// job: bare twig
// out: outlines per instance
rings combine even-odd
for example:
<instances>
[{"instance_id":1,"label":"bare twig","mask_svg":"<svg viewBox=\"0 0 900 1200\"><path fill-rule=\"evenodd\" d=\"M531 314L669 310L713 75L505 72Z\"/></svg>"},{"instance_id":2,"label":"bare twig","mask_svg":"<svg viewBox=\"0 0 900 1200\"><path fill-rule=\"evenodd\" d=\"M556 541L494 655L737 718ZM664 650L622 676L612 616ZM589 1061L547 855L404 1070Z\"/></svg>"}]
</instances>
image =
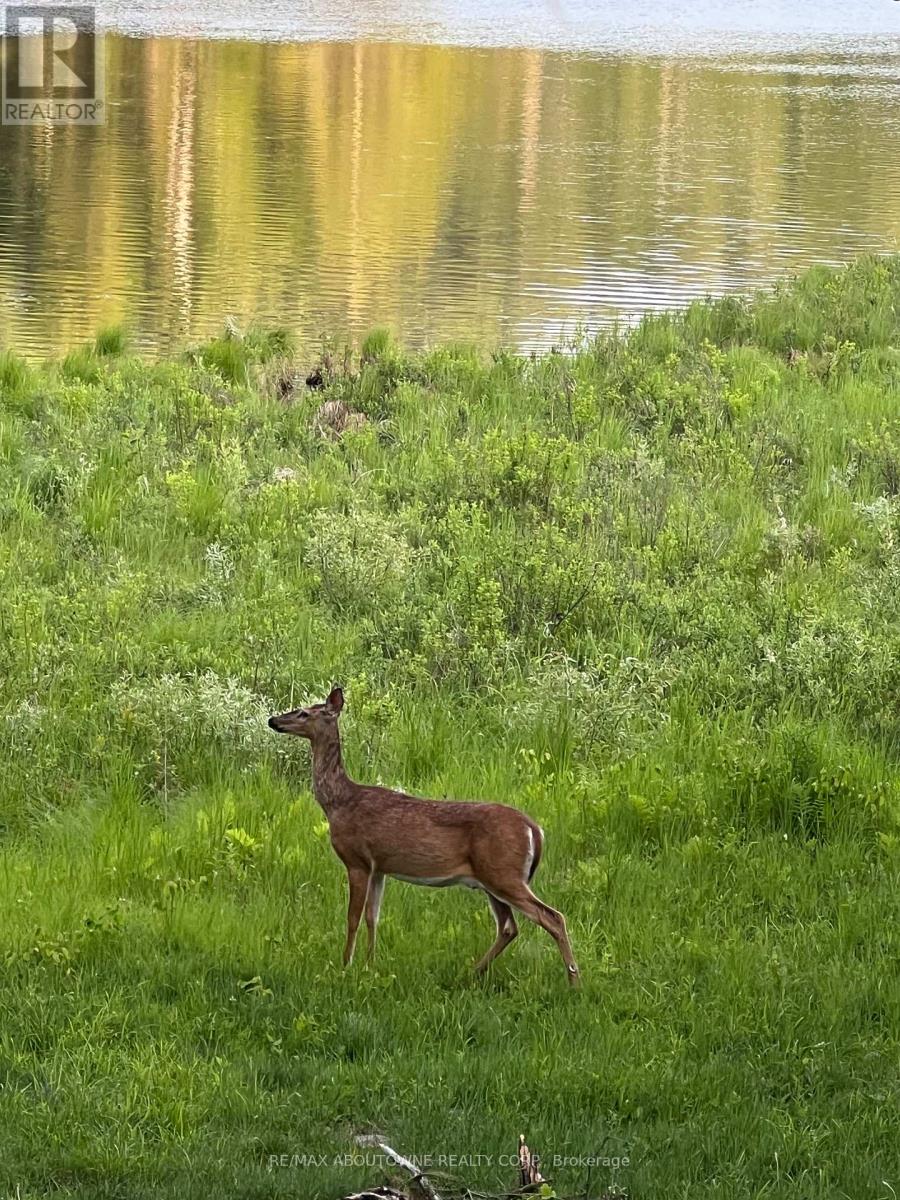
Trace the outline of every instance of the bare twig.
<instances>
[{"instance_id":1,"label":"bare twig","mask_svg":"<svg viewBox=\"0 0 900 1200\"><path fill-rule=\"evenodd\" d=\"M559 628L577 609L588 596L595 584L599 570L599 564L594 564L590 579L565 610L555 612L547 623L547 628L550 633L555 634Z\"/></svg>"}]
</instances>

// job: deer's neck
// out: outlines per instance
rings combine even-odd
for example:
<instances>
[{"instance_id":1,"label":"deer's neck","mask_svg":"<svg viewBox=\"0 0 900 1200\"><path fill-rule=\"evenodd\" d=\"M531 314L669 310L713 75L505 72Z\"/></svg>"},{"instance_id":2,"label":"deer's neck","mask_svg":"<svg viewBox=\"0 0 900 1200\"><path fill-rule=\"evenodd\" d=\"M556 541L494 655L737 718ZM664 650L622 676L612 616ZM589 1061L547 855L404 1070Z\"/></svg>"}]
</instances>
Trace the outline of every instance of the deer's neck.
<instances>
[{"instance_id":1,"label":"deer's neck","mask_svg":"<svg viewBox=\"0 0 900 1200\"><path fill-rule=\"evenodd\" d=\"M333 733L319 738L312 743L312 767L313 789L316 800L327 814L331 808L349 796L352 784L344 769L339 735L336 728Z\"/></svg>"}]
</instances>

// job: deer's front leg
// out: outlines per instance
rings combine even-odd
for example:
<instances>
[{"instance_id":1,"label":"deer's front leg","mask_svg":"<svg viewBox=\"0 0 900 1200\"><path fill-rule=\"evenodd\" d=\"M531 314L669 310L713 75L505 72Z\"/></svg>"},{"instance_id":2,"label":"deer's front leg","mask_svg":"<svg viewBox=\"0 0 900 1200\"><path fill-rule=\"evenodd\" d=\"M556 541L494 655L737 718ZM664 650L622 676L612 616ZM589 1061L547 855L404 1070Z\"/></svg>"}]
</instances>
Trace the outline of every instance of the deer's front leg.
<instances>
[{"instance_id":1,"label":"deer's front leg","mask_svg":"<svg viewBox=\"0 0 900 1200\"><path fill-rule=\"evenodd\" d=\"M343 958L345 968L352 960L357 932L365 904L369 878L368 870L348 867L349 898L347 928L347 938Z\"/></svg>"},{"instance_id":2,"label":"deer's front leg","mask_svg":"<svg viewBox=\"0 0 900 1200\"><path fill-rule=\"evenodd\" d=\"M369 878L366 905L366 917L368 929L368 946L367 961L371 962L374 957L378 922L385 881L385 876L381 873L374 870Z\"/></svg>"}]
</instances>

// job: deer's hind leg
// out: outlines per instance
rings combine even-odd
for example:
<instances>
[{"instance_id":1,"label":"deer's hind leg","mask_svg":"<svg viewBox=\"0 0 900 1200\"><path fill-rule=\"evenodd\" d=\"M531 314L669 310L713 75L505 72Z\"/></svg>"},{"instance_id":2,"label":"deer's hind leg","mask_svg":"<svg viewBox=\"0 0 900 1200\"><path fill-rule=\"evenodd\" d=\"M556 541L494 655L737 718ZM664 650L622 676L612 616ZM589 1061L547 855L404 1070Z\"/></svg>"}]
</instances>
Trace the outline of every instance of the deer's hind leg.
<instances>
[{"instance_id":1,"label":"deer's hind leg","mask_svg":"<svg viewBox=\"0 0 900 1200\"><path fill-rule=\"evenodd\" d=\"M577 987L580 979L579 971L573 955L563 914L541 901L526 884L523 883L512 888L498 893L504 903L517 909L526 917L547 931L556 942L566 967L570 984Z\"/></svg>"},{"instance_id":2,"label":"deer's hind leg","mask_svg":"<svg viewBox=\"0 0 900 1200\"><path fill-rule=\"evenodd\" d=\"M496 922L497 934L495 941L487 952L475 966L476 973L482 975L490 964L516 937L518 933L518 927L512 910L510 906L489 893L486 893Z\"/></svg>"}]
</instances>

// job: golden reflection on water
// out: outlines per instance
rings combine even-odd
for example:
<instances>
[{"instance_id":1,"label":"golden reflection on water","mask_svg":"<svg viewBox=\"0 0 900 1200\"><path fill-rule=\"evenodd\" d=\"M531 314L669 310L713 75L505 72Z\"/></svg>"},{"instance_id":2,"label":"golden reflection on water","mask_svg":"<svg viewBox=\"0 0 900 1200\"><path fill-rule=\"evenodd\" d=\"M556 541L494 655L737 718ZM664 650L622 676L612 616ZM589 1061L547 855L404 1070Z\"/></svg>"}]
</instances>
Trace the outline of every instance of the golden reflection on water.
<instances>
[{"instance_id":1,"label":"golden reflection on water","mask_svg":"<svg viewBox=\"0 0 900 1200\"><path fill-rule=\"evenodd\" d=\"M717 62L561 55L537 50L483 50L373 43L273 44L108 37L106 43L109 115L105 128L0 128L0 342L39 355L75 345L109 321L127 320L143 346L159 348L217 331L227 315L287 324L307 339L391 325L409 345L451 338L528 347L550 344L565 330L770 280L813 261L842 261L862 250L900 247L900 87L897 62L884 55Z\"/></svg>"}]
</instances>

